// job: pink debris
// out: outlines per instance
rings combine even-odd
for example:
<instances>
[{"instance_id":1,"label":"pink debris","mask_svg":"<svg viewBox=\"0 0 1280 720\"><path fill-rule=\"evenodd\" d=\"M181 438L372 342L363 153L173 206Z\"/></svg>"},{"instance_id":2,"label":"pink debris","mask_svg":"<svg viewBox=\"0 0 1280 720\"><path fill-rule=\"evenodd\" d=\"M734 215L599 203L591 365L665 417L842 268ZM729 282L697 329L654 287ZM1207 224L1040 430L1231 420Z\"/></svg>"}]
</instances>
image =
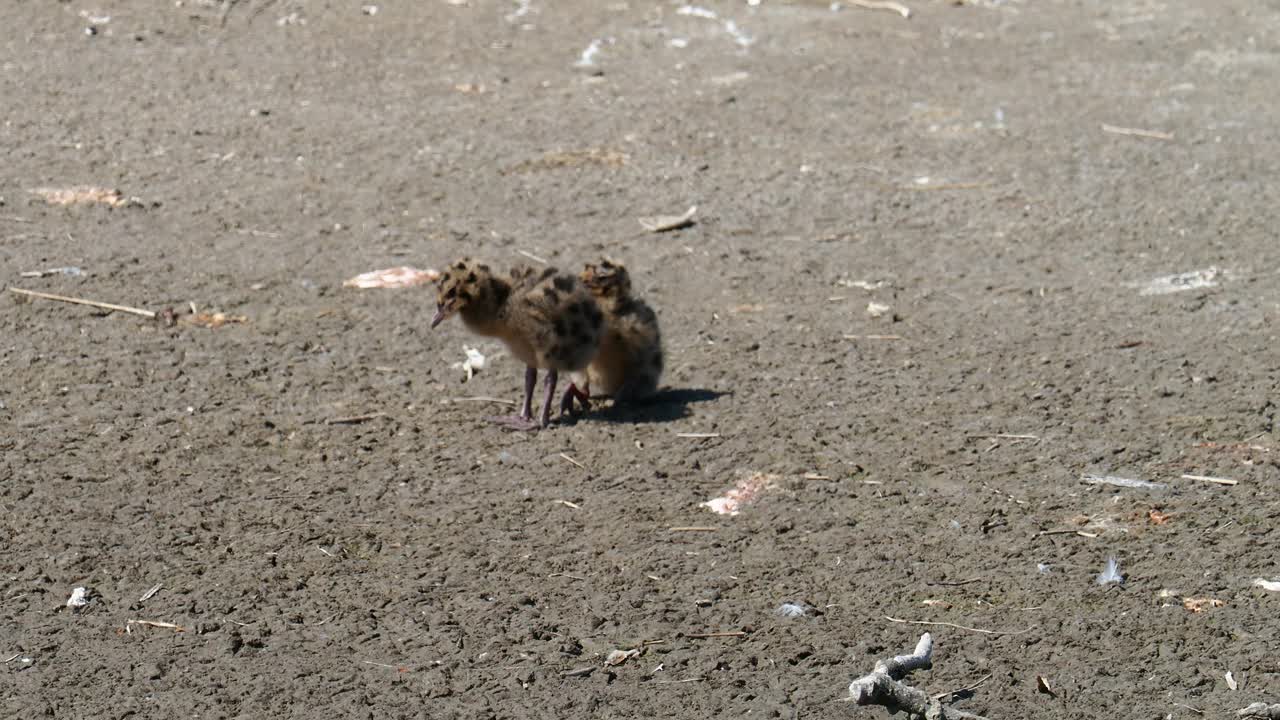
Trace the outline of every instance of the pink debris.
<instances>
[{"instance_id":1,"label":"pink debris","mask_svg":"<svg viewBox=\"0 0 1280 720\"><path fill-rule=\"evenodd\" d=\"M342 286L362 289L381 288L405 288L436 281L441 274L433 269L423 270L406 266L402 266L363 273L345 281Z\"/></svg>"},{"instance_id":2,"label":"pink debris","mask_svg":"<svg viewBox=\"0 0 1280 720\"><path fill-rule=\"evenodd\" d=\"M755 501L759 496L768 491L777 489L777 475L756 472L737 481L734 486L725 492L722 496L714 498L701 504L718 514L737 515L742 507Z\"/></svg>"}]
</instances>

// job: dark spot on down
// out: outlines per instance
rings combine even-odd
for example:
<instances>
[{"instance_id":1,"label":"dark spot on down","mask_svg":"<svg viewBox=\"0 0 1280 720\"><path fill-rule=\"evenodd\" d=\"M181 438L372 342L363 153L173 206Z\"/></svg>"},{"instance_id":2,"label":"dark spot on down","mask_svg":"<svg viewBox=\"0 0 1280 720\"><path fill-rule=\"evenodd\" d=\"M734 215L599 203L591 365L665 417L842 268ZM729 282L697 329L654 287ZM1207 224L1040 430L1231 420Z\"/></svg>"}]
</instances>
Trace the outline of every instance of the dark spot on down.
<instances>
[{"instance_id":1,"label":"dark spot on down","mask_svg":"<svg viewBox=\"0 0 1280 720\"><path fill-rule=\"evenodd\" d=\"M546 288L544 292L545 295L548 300L553 303L558 303L560 295L554 289L550 288Z\"/></svg>"},{"instance_id":2,"label":"dark spot on down","mask_svg":"<svg viewBox=\"0 0 1280 720\"><path fill-rule=\"evenodd\" d=\"M556 335L562 337L566 335L568 331L567 324L563 318L557 317L554 322L554 331Z\"/></svg>"},{"instance_id":3,"label":"dark spot on down","mask_svg":"<svg viewBox=\"0 0 1280 720\"><path fill-rule=\"evenodd\" d=\"M458 298L464 302L470 302L472 295L468 292L464 290L458 293Z\"/></svg>"},{"instance_id":4,"label":"dark spot on down","mask_svg":"<svg viewBox=\"0 0 1280 720\"><path fill-rule=\"evenodd\" d=\"M476 267L482 272L489 273L491 268L485 264L481 264Z\"/></svg>"},{"instance_id":5,"label":"dark spot on down","mask_svg":"<svg viewBox=\"0 0 1280 720\"><path fill-rule=\"evenodd\" d=\"M467 277L466 282L471 283L476 283L478 279L476 272L470 272Z\"/></svg>"},{"instance_id":6,"label":"dark spot on down","mask_svg":"<svg viewBox=\"0 0 1280 720\"><path fill-rule=\"evenodd\" d=\"M458 261L460 262L456 263L455 268L459 270L464 270L468 267L464 261Z\"/></svg>"},{"instance_id":7,"label":"dark spot on down","mask_svg":"<svg viewBox=\"0 0 1280 720\"><path fill-rule=\"evenodd\" d=\"M564 275L558 275L553 282L555 288L563 292L569 292L573 289L574 281L570 276Z\"/></svg>"},{"instance_id":8,"label":"dark spot on down","mask_svg":"<svg viewBox=\"0 0 1280 720\"><path fill-rule=\"evenodd\" d=\"M450 287L445 295L447 298L451 298L455 296L457 291L455 287Z\"/></svg>"}]
</instances>

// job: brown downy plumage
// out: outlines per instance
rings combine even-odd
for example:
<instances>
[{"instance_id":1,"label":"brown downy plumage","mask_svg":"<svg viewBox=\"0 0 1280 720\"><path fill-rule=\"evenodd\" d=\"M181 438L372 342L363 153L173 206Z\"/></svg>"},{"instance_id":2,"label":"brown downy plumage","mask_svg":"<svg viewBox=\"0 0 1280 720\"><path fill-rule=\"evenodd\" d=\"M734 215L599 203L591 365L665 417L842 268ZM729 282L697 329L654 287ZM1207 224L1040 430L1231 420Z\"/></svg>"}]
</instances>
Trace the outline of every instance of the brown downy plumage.
<instances>
[{"instance_id":1,"label":"brown downy plumage","mask_svg":"<svg viewBox=\"0 0 1280 720\"><path fill-rule=\"evenodd\" d=\"M657 389L664 365L664 358L657 316L648 304L633 295L629 274L621 263L603 260L597 265L588 263L579 277L597 301L605 317L605 327L598 352L585 372L576 374L562 401L562 411L572 411L575 398L587 406L592 386L601 394L612 397L617 402L631 402L652 395Z\"/></svg>"},{"instance_id":2,"label":"brown downy plumage","mask_svg":"<svg viewBox=\"0 0 1280 720\"><path fill-rule=\"evenodd\" d=\"M575 277L552 268L536 271L527 267L517 267L507 276L496 274L486 265L464 258L450 266L439 278L437 313L430 324L433 328L453 314L458 314L468 329L477 334L500 339L515 357L526 365L525 392L520 415L491 419L514 429L533 430L548 425L558 373L583 370L596 355L603 329L603 316L592 296ZM546 369L546 395L540 419L532 417L532 397L538 369Z\"/></svg>"}]
</instances>

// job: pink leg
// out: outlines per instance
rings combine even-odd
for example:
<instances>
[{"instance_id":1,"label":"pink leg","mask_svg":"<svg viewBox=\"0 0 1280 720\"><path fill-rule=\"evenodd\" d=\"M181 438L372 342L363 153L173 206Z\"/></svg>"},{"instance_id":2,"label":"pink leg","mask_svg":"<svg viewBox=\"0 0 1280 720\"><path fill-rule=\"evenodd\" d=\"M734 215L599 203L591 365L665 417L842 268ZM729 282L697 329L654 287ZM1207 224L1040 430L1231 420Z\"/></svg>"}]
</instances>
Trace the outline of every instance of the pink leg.
<instances>
[{"instance_id":1,"label":"pink leg","mask_svg":"<svg viewBox=\"0 0 1280 720\"><path fill-rule=\"evenodd\" d=\"M539 430L542 426L532 418L532 398L537 378L537 370L533 367L527 367L525 378L525 391L520 415L496 416L488 418L489 421L514 430L525 431Z\"/></svg>"},{"instance_id":2,"label":"pink leg","mask_svg":"<svg viewBox=\"0 0 1280 720\"><path fill-rule=\"evenodd\" d=\"M581 404L584 411L590 410L590 396L589 381L585 381L581 389L571 382L569 386L566 390L561 403L561 415L570 414L576 414L574 403L575 400Z\"/></svg>"}]
</instances>

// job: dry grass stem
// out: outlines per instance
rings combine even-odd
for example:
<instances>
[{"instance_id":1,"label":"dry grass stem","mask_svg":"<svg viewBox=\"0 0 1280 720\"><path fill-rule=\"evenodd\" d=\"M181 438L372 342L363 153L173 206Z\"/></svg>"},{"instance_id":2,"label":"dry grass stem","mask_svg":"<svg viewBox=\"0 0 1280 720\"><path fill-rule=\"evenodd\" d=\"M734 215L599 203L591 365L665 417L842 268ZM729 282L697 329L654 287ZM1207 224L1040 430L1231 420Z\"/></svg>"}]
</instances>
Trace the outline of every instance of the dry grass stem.
<instances>
[{"instance_id":1,"label":"dry grass stem","mask_svg":"<svg viewBox=\"0 0 1280 720\"><path fill-rule=\"evenodd\" d=\"M1174 134L1165 132L1117 126L1106 124L1102 124L1101 129L1105 132L1118 135L1133 136L1155 139L1169 141L1174 139Z\"/></svg>"},{"instance_id":2,"label":"dry grass stem","mask_svg":"<svg viewBox=\"0 0 1280 720\"><path fill-rule=\"evenodd\" d=\"M473 396L467 397L450 398L450 402L487 402L514 406L518 404L516 401L486 396Z\"/></svg>"},{"instance_id":3,"label":"dry grass stem","mask_svg":"<svg viewBox=\"0 0 1280 720\"><path fill-rule=\"evenodd\" d=\"M969 579L957 581L942 581L930 582L926 584L937 586L944 586L957 587L983 581L985 579L981 577L975 577Z\"/></svg>"},{"instance_id":4,"label":"dry grass stem","mask_svg":"<svg viewBox=\"0 0 1280 720\"><path fill-rule=\"evenodd\" d=\"M330 425L343 424L357 424L376 419L389 416L384 412L377 412L361 415L332 418L326 420L325 423Z\"/></svg>"},{"instance_id":5,"label":"dry grass stem","mask_svg":"<svg viewBox=\"0 0 1280 720\"><path fill-rule=\"evenodd\" d=\"M957 182L953 183L923 184L914 184L901 186L897 189L915 191L932 191L957 190L980 189L989 187L993 184L989 182Z\"/></svg>"},{"instance_id":6,"label":"dry grass stem","mask_svg":"<svg viewBox=\"0 0 1280 720\"><path fill-rule=\"evenodd\" d=\"M950 627L961 630L994 636L1000 636L1019 635L1027 633L1034 629L1034 627L1029 627L1025 629L1017 631L999 631L970 627L947 622L910 620L895 618L887 615L883 618L894 623L918 625Z\"/></svg>"},{"instance_id":7,"label":"dry grass stem","mask_svg":"<svg viewBox=\"0 0 1280 720\"><path fill-rule=\"evenodd\" d=\"M9 291L20 295L94 307L101 309L128 313L151 319L157 317L155 312L143 309L91 300L22 289L8 286Z\"/></svg>"},{"instance_id":8,"label":"dry grass stem","mask_svg":"<svg viewBox=\"0 0 1280 720\"><path fill-rule=\"evenodd\" d=\"M1209 476L1190 474L1182 474L1180 478L1185 479L1205 482L1227 486L1234 486L1240 482L1233 479Z\"/></svg>"},{"instance_id":9,"label":"dry grass stem","mask_svg":"<svg viewBox=\"0 0 1280 720\"><path fill-rule=\"evenodd\" d=\"M126 622L126 632L131 632L132 626L136 625L160 628L165 629L171 629L177 632L185 632L187 629L176 624L162 621L136 620L131 619Z\"/></svg>"},{"instance_id":10,"label":"dry grass stem","mask_svg":"<svg viewBox=\"0 0 1280 720\"><path fill-rule=\"evenodd\" d=\"M583 464L567 454L562 452L559 456L570 463L584 470L587 470L587 467Z\"/></svg>"},{"instance_id":11,"label":"dry grass stem","mask_svg":"<svg viewBox=\"0 0 1280 720\"><path fill-rule=\"evenodd\" d=\"M964 687L933 695L932 697L936 700L974 690L980 687L994 676L989 673L970 685Z\"/></svg>"}]
</instances>

